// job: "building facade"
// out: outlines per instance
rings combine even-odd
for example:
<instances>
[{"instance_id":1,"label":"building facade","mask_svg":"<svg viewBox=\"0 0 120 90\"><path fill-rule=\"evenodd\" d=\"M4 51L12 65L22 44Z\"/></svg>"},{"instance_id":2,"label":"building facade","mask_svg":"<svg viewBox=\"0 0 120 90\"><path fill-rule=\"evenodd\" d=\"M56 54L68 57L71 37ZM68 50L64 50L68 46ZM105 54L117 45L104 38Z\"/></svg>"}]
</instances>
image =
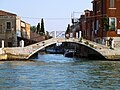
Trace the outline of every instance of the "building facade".
<instances>
[{"instance_id":1,"label":"building facade","mask_svg":"<svg viewBox=\"0 0 120 90\"><path fill-rule=\"evenodd\" d=\"M24 24L21 22L23 22L20 17L15 14L1 10L0 11L0 45L1 47L1 43L3 39L5 43L5 47L14 47L19 46L18 43L19 45L18 37L30 39L30 24L24 22ZM25 26L25 27L22 26L26 25ZM24 31L24 33L22 32ZM24 30L23 29L24 27Z\"/></svg>"},{"instance_id":2,"label":"building facade","mask_svg":"<svg viewBox=\"0 0 120 90\"><path fill-rule=\"evenodd\" d=\"M94 40L97 42L102 43L102 42L107 40L109 37L113 37L115 41L118 41L120 37L120 32L119 34L120 30L120 6L119 8L120 4L120 0L94 0L92 1L93 7L93 16L92 14L93 19L93 23L94 27L93 28L94 36Z\"/></svg>"},{"instance_id":3,"label":"building facade","mask_svg":"<svg viewBox=\"0 0 120 90\"><path fill-rule=\"evenodd\" d=\"M120 4L120 0L94 0L91 2L92 4L93 9L91 10L86 10L85 9L84 14L81 15L78 23L75 25L73 24L75 27L70 31L78 31L73 29L76 29L76 26L78 27L78 25L79 23L79 31L83 32L82 33L82 37L86 39L94 41L102 44L106 44L109 38L112 37L116 43L116 45L119 41L120 43L120 6L119 8ZM76 32L72 32L74 33Z\"/></svg>"},{"instance_id":4,"label":"building facade","mask_svg":"<svg viewBox=\"0 0 120 90\"><path fill-rule=\"evenodd\" d=\"M21 35L23 38L30 39L30 24L27 23L23 21L21 21Z\"/></svg>"},{"instance_id":5,"label":"building facade","mask_svg":"<svg viewBox=\"0 0 120 90\"><path fill-rule=\"evenodd\" d=\"M93 20L91 16L92 16L93 12L89 10L85 10L84 13L86 14L82 15L81 16L79 20L80 28L81 33L82 31L82 37L86 39L92 40L93 38L92 25Z\"/></svg>"}]
</instances>

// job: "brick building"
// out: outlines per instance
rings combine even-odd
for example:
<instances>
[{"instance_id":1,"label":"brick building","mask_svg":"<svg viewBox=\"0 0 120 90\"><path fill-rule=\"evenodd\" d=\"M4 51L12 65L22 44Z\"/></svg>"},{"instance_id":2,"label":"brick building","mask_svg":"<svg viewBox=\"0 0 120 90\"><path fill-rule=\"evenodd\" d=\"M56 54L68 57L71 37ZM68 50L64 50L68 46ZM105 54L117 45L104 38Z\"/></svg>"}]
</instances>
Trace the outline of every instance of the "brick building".
<instances>
[{"instance_id":1,"label":"brick building","mask_svg":"<svg viewBox=\"0 0 120 90\"><path fill-rule=\"evenodd\" d=\"M82 31L82 37L86 39L92 40L93 39L92 35L93 37L92 30L92 24L93 20L92 17L91 17L93 12L89 10L85 10L84 13L86 14L82 15L81 16L79 21L81 22L79 22L80 26L80 30Z\"/></svg>"},{"instance_id":2,"label":"brick building","mask_svg":"<svg viewBox=\"0 0 120 90\"><path fill-rule=\"evenodd\" d=\"M80 26L79 31L83 32L82 33L82 37L87 39L90 40L100 43L102 43L106 44L107 43L106 41L111 37L113 37L115 42L116 42L116 45L119 41L120 43L120 6L119 8L120 4L120 0L94 0L91 2L92 4L93 9L91 10L85 10L83 15L81 15L78 23L77 24L79 23L79 28ZM75 26L74 29L76 28Z\"/></svg>"},{"instance_id":3,"label":"brick building","mask_svg":"<svg viewBox=\"0 0 120 90\"><path fill-rule=\"evenodd\" d=\"M94 34L94 40L99 43L102 43L102 41L106 41L109 37L112 37L116 40L114 41L118 41L120 37L120 6L119 8L120 4L120 0L94 0L92 1L93 7L93 15L91 16L93 19L93 27L92 25Z\"/></svg>"}]
</instances>

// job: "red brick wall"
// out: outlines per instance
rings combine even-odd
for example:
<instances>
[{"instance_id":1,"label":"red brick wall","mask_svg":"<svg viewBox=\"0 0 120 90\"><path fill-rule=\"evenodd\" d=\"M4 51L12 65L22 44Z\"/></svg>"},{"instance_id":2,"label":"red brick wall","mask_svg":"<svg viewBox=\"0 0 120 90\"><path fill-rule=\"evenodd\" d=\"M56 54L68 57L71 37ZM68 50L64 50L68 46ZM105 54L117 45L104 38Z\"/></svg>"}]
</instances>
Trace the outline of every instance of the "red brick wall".
<instances>
[{"instance_id":1,"label":"red brick wall","mask_svg":"<svg viewBox=\"0 0 120 90\"><path fill-rule=\"evenodd\" d=\"M109 1L111 0L103 0L103 7L102 4L102 0L93 0L93 6L94 10L93 8L94 12L93 10L94 14L94 18L95 16L98 21L99 19L99 25L100 23L99 27L100 25L98 33L96 36L97 37L104 37L108 36L115 37L119 37L120 35L117 34L117 30L115 31L110 31L107 33L103 30L102 19L102 14L107 16L108 18L111 17L116 17L117 21L117 29L120 29L120 0L115 0L115 8L110 8L110 2ZM95 18L94 19L95 21Z\"/></svg>"}]
</instances>

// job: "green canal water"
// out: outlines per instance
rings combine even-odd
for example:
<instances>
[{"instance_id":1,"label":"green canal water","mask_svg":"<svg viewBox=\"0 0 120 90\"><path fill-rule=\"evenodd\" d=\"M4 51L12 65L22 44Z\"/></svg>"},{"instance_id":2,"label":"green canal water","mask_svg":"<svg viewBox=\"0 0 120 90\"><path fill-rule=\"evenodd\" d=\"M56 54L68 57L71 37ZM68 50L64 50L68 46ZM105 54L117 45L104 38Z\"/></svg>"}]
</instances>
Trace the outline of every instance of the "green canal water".
<instances>
[{"instance_id":1,"label":"green canal water","mask_svg":"<svg viewBox=\"0 0 120 90\"><path fill-rule=\"evenodd\" d=\"M120 61L106 61L96 60L98 61L92 60L83 59L73 58L67 58L62 55L46 54L42 54L44 55L39 55L38 58L37 58L32 61L1 61L0 64L0 90L120 90Z\"/></svg>"}]
</instances>

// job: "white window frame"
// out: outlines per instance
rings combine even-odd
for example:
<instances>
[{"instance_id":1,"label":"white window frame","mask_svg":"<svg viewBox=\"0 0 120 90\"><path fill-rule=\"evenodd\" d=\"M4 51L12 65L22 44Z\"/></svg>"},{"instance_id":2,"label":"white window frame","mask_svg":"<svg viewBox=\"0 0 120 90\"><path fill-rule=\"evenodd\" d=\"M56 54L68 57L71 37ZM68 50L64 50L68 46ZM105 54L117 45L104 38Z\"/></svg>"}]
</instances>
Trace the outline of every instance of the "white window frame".
<instances>
[{"instance_id":1,"label":"white window frame","mask_svg":"<svg viewBox=\"0 0 120 90\"><path fill-rule=\"evenodd\" d=\"M117 25L117 21L116 17L109 17L109 26L111 26L112 19L115 19L115 31L117 28L116 29ZM111 28L112 27L108 28L111 29Z\"/></svg>"}]
</instances>

